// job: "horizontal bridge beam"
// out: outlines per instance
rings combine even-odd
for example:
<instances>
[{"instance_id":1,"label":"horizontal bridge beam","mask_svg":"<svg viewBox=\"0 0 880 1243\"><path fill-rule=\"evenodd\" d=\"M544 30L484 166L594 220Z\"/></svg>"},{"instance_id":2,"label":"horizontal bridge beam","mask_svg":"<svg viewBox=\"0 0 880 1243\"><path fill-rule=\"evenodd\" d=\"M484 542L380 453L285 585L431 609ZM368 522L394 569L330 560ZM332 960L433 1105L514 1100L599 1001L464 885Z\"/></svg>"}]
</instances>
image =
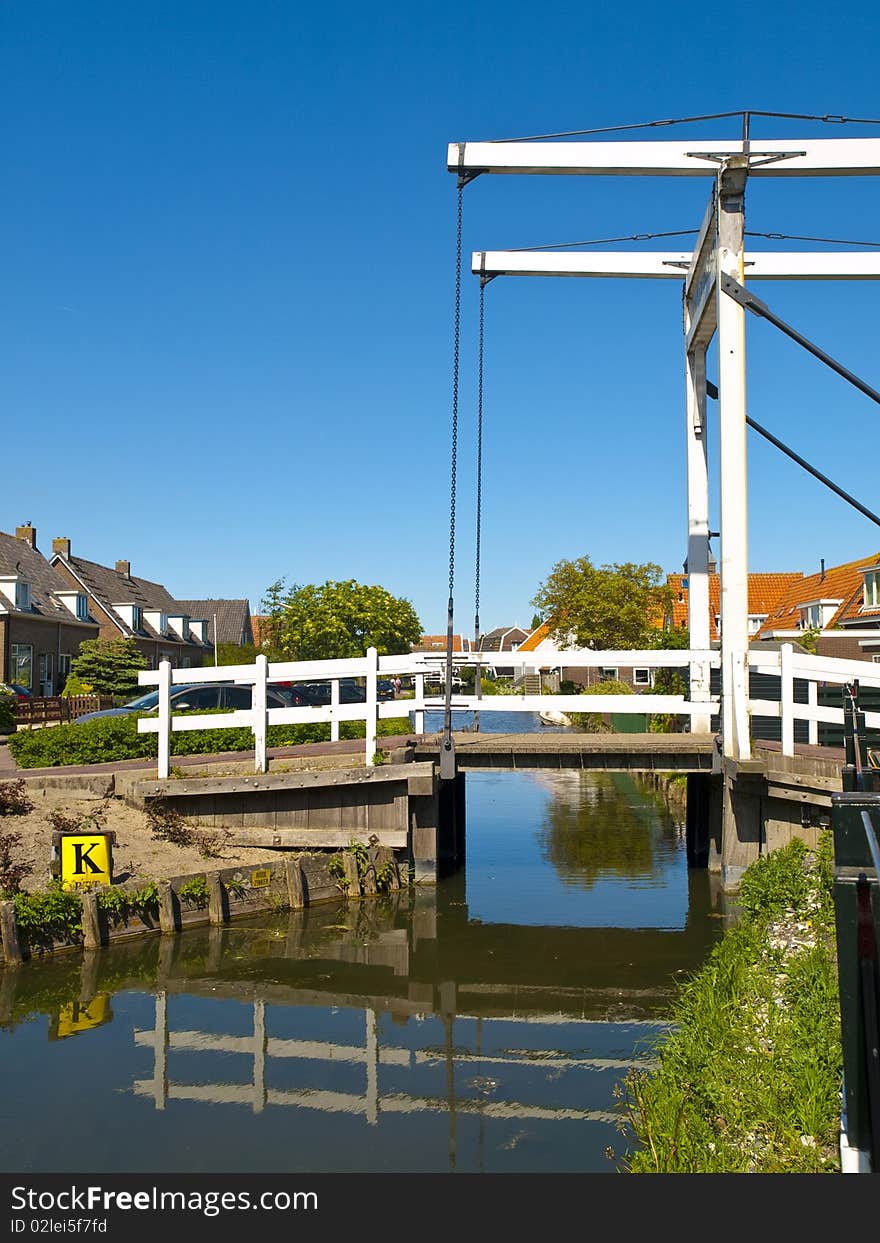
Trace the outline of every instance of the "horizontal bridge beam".
<instances>
[{"instance_id":1,"label":"horizontal bridge beam","mask_svg":"<svg viewBox=\"0 0 880 1243\"><path fill-rule=\"evenodd\" d=\"M686 277L692 260L692 252L582 252L539 250L501 251L476 252L472 254L472 273L490 277L505 275L682 279ZM745 275L749 280L766 279L870 280L880 278L880 250L868 252L752 252L745 256Z\"/></svg>"},{"instance_id":2,"label":"horizontal bridge beam","mask_svg":"<svg viewBox=\"0 0 880 1243\"><path fill-rule=\"evenodd\" d=\"M729 156L744 154L742 141L694 139L686 142L481 142L449 143L448 150L448 171L461 174L547 174L717 177L720 162ZM853 139L753 140L749 153L749 176L777 176L880 175L880 139L858 138Z\"/></svg>"}]
</instances>

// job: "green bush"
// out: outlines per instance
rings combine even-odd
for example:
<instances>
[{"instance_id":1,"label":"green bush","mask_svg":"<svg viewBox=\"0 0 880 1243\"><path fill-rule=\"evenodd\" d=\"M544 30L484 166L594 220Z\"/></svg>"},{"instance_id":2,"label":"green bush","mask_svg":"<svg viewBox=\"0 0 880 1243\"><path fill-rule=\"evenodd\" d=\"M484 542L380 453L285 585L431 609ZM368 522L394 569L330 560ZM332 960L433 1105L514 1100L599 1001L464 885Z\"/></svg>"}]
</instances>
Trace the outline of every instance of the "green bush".
<instances>
[{"instance_id":1,"label":"green bush","mask_svg":"<svg viewBox=\"0 0 880 1243\"><path fill-rule=\"evenodd\" d=\"M588 712L580 713L567 712L568 717L577 728L585 732L597 733L612 732L611 726L606 725L601 714ZM611 680L596 683L583 689L582 696L633 694L632 688L623 682Z\"/></svg>"},{"instance_id":2,"label":"green bush","mask_svg":"<svg viewBox=\"0 0 880 1243\"><path fill-rule=\"evenodd\" d=\"M15 696L11 693L0 689L0 734L14 734L16 730L15 712L16 702Z\"/></svg>"},{"instance_id":3,"label":"green bush","mask_svg":"<svg viewBox=\"0 0 880 1243\"><path fill-rule=\"evenodd\" d=\"M82 696L94 694L94 686L89 682L80 677L72 673L68 676L60 696L65 698L77 696Z\"/></svg>"},{"instance_id":4,"label":"green bush","mask_svg":"<svg viewBox=\"0 0 880 1243\"><path fill-rule=\"evenodd\" d=\"M82 724L71 723L47 729L17 733L9 739L10 749L18 765L24 769L110 762L138 758L155 758L158 753L158 735L137 733L137 715L99 718ZM171 733L171 751L173 755L207 754L253 750L254 743L252 731L245 727L236 727ZM272 748L330 740L330 723L299 724L270 726L266 744ZM380 719L377 732L379 736L391 736L409 732L410 726L407 718ZM347 739L364 738L365 723L354 721L341 723L339 737Z\"/></svg>"}]
</instances>

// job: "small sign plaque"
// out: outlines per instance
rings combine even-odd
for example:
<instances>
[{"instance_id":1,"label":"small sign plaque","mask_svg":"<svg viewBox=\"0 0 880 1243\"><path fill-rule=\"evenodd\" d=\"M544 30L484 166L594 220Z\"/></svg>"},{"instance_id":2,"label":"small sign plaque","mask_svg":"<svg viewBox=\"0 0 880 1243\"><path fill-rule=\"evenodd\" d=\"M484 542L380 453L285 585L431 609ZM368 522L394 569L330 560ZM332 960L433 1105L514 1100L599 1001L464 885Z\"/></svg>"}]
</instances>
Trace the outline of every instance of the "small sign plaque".
<instances>
[{"instance_id":1,"label":"small sign plaque","mask_svg":"<svg viewBox=\"0 0 880 1243\"><path fill-rule=\"evenodd\" d=\"M269 887L271 880L271 870L267 868L265 869L258 869L251 872L251 887L256 888Z\"/></svg>"},{"instance_id":2,"label":"small sign plaque","mask_svg":"<svg viewBox=\"0 0 880 1243\"><path fill-rule=\"evenodd\" d=\"M112 874L112 841L114 836L112 832L95 832L91 833L63 833L58 843L62 888L67 889L95 885L110 885Z\"/></svg>"}]
</instances>

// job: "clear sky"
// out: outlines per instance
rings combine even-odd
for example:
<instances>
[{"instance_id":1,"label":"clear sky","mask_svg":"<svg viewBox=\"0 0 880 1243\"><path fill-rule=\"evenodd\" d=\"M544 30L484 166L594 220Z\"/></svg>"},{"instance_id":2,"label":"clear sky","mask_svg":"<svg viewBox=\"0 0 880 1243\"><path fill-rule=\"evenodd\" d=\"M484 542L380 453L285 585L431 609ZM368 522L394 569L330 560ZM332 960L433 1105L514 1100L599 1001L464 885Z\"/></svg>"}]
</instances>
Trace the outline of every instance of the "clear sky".
<instances>
[{"instance_id":1,"label":"clear sky","mask_svg":"<svg viewBox=\"0 0 880 1243\"><path fill-rule=\"evenodd\" d=\"M5 0L0 19L0 75L4 120L0 306L5 420L1 530L33 521L43 552L62 534L82 557L111 564L120 557L182 598L247 596L256 610L268 583L354 578L410 598L428 632L446 629L456 179L446 171L447 142L539 134L746 108L867 118L879 116L877 4L746 3L741 6L567 3L321 4L176 0L138 5ZM482 629L530 621L534 591L558 559L588 554L595 562L652 561L677 571L686 552L682 342L679 283L505 278L487 286ZM481 177L465 190L465 252L698 227L710 187L705 179ZM872 508L877 509L877 407L762 321L748 322L748 412ZM810 571L880 549L878 529L749 432L750 568ZM752 181L747 194L748 230L880 241L880 178ZM761 283L758 295L868 382L880 387L877 347L880 288L870 283ZM474 420L477 279L467 275L464 291L455 628L473 628ZM880 126L754 121L755 137L880 135ZM737 137L735 120L630 135L634 137ZM717 529L717 439L714 410L709 439ZM688 248L689 237L641 246ZM810 247L755 239L755 248Z\"/></svg>"}]
</instances>

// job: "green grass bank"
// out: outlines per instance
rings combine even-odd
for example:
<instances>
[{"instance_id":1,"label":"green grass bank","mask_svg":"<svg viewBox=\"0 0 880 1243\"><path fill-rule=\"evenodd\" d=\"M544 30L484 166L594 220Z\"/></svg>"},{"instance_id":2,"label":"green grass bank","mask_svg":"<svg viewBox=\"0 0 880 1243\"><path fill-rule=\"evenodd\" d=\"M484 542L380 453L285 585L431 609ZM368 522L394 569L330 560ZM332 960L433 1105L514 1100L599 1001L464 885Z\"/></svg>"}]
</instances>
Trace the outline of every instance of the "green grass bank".
<instances>
[{"instance_id":1,"label":"green grass bank","mask_svg":"<svg viewBox=\"0 0 880 1243\"><path fill-rule=\"evenodd\" d=\"M636 1173L797 1173L838 1172L842 1063L833 898L833 842L826 832L813 852L799 840L758 860L745 873L737 899L742 915L713 950L704 967L683 984L672 1015L675 1025L652 1046L658 1065L651 1071L632 1072L618 1089L628 1147L617 1155L620 1169Z\"/></svg>"}]
</instances>

